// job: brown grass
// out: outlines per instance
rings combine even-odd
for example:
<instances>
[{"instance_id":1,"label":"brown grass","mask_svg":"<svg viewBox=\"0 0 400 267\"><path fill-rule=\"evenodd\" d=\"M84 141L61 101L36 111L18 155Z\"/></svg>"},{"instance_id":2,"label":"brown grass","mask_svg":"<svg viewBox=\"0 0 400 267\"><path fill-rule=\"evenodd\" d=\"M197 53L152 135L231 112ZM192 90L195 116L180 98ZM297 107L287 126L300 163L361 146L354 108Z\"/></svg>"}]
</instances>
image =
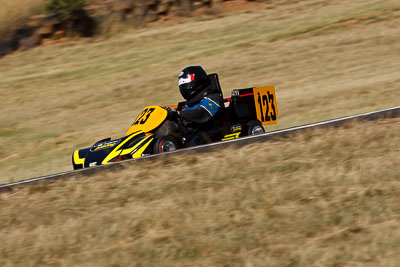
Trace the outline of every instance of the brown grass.
<instances>
[{"instance_id":1,"label":"brown grass","mask_svg":"<svg viewBox=\"0 0 400 267\"><path fill-rule=\"evenodd\" d=\"M0 127L0 183L63 171L71 169L70 155L75 148L90 146L94 141L110 136L115 138L123 135L133 119L144 106L151 104L170 104L181 100L176 84L177 73L186 65L202 64L208 72L219 72L224 93L228 95L232 89L271 84L276 85L280 115L278 125L267 129L271 130L399 105L400 52L398 43L400 15L397 1L322 1L312 0L277 4L253 11L224 15L218 18L198 17L161 27L156 25L119 34L110 39L81 40L58 45L39 47L23 53L16 53L1 59L0 64ZM342 25L346 21L357 22Z\"/></svg>"},{"instance_id":2,"label":"brown grass","mask_svg":"<svg viewBox=\"0 0 400 267\"><path fill-rule=\"evenodd\" d=\"M400 119L349 125L340 129L309 132L280 142L255 144L240 149L228 148L214 153L165 158L161 161L127 165L123 171L100 173L88 178L22 188L14 193L0 195L0 266L347 266L397 266L400 261L400 167ZM276 84L280 116L278 125L270 130L399 105L400 47L398 42L400 17L398 1L357 0L351 1L310 0L306 1L279 1L279 5L268 5L255 11L223 15L218 18L200 17L161 27L157 26L122 33L111 39L84 40L39 48L5 57L0 62L0 183L71 169L70 154L75 148L87 146L97 139L122 135L143 105L173 103L180 100L176 86L176 76L180 69L189 64L201 64L210 72L219 72L225 94L235 88L271 84Z\"/></svg>"},{"instance_id":3,"label":"brown grass","mask_svg":"<svg viewBox=\"0 0 400 267\"><path fill-rule=\"evenodd\" d=\"M13 30L22 24L29 16L38 14L44 10L44 6L45 0L0 0L0 41L8 34Z\"/></svg>"},{"instance_id":4,"label":"brown grass","mask_svg":"<svg viewBox=\"0 0 400 267\"><path fill-rule=\"evenodd\" d=\"M53 184L22 188L12 194L0 194L0 266L397 266L400 261L400 170L399 165L400 119L393 119L379 122L349 125L340 129L305 133L281 142L255 144L240 149L228 148L211 154L168 157L158 162L125 165L126 169L119 172L103 172L86 179L62 181Z\"/></svg>"}]
</instances>

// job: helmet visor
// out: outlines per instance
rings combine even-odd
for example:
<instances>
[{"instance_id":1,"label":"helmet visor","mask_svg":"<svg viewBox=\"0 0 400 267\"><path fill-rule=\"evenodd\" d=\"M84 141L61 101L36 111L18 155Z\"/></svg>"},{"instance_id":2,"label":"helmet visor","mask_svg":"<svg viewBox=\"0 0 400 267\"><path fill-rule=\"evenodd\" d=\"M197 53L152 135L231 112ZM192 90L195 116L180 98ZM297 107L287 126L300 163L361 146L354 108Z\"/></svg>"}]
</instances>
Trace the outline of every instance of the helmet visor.
<instances>
[{"instance_id":1,"label":"helmet visor","mask_svg":"<svg viewBox=\"0 0 400 267\"><path fill-rule=\"evenodd\" d=\"M194 81L195 77L195 74L188 74L185 76L181 76L178 81L178 85L180 86L184 84L190 83L190 82Z\"/></svg>"}]
</instances>

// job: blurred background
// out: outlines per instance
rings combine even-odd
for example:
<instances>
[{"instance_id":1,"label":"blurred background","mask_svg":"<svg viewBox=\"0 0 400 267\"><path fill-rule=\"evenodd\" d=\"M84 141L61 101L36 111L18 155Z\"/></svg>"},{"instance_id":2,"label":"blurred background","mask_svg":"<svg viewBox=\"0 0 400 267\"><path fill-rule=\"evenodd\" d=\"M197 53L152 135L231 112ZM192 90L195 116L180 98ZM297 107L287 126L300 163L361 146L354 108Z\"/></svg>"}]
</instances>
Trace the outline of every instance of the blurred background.
<instances>
[{"instance_id":1,"label":"blurred background","mask_svg":"<svg viewBox=\"0 0 400 267\"><path fill-rule=\"evenodd\" d=\"M70 155L74 149L91 145L93 141L111 136L115 138L123 134L143 107L152 104L173 104L182 100L177 87L177 75L187 65L202 65L208 73L218 73L226 97L233 89L267 85L276 85L280 118L277 126L267 127L267 131L363 112L394 106L399 102L400 47L398 43L399 7L397 1L288 1L278 0L251 2L238 0L217 2L166 2L171 13L160 13L155 21L147 22L143 19L149 14L157 14L158 6L165 2L149 1L113 1L105 2L93 1L86 3L76 0L71 3L93 11L84 13L95 21L96 29L91 37L82 37L68 25L60 25L63 18L71 18L74 12L62 6L63 1L21 1L1 0L2 36L10 36L22 28L39 29L51 24L51 35L30 30L20 42L35 35L40 39L35 46L24 51L20 49L0 59L1 121L0 132L2 183L71 169ZM110 14L125 15L117 20ZM54 12L61 15L59 20L54 20ZM142 12L141 6L147 6L146 12ZM138 17L142 17L142 24L138 25ZM64 37L54 36L54 30Z\"/></svg>"},{"instance_id":2,"label":"blurred background","mask_svg":"<svg viewBox=\"0 0 400 267\"><path fill-rule=\"evenodd\" d=\"M122 137L144 106L174 104L182 100L177 84L179 72L188 65L201 65L209 73L218 73L225 98L235 89L275 85L279 110L278 125L265 127L268 131L397 106L400 102L400 4L398 0L312 0L220 1L124 0L118 1L48 0L0 0L0 184L70 170L72 151L90 146L98 139ZM159 161L126 165L123 171L99 173L90 178L22 188L11 194L0 194L0 266L334 266L398 266L400 252L399 119L368 123L354 123L341 128L305 133L273 143L259 143L238 149L228 148L208 154L169 157Z\"/></svg>"}]
</instances>

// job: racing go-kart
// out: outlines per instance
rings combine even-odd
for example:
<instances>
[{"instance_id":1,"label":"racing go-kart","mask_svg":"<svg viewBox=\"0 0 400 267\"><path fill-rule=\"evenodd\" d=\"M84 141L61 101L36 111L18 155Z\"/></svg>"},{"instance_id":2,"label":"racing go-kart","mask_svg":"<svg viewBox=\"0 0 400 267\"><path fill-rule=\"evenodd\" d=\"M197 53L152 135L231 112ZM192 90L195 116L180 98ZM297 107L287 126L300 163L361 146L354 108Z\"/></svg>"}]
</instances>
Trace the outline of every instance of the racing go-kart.
<instances>
[{"instance_id":1,"label":"racing go-kart","mask_svg":"<svg viewBox=\"0 0 400 267\"><path fill-rule=\"evenodd\" d=\"M181 148L214 142L234 139L245 136L265 133L263 126L277 124L278 111L274 86L266 86L233 90L229 98L224 99L225 104L212 120L198 128L184 127L177 118L168 118L168 112L163 108L167 106L147 106L135 120L124 137L112 140L108 138L99 141L90 147L74 151L72 157L73 168L78 169L96 166L149 155L172 151ZM222 92L217 74L209 74L210 82L222 96ZM176 105L169 106L179 110L184 108L186 102L181 102Z\"/></svg>"}]
</instances>

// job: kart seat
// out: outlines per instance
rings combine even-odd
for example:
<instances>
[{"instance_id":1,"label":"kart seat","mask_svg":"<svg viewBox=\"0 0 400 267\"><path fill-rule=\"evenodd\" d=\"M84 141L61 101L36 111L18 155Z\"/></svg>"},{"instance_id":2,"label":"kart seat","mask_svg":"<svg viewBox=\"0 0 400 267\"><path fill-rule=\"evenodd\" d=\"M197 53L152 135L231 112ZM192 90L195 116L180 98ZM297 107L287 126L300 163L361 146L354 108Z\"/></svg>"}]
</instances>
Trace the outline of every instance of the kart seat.
<instances>
[{"instance_id":1,"label":"kart seat","mask_svg":"<svg viewBox=\"0 0 400 267\"><path fill-rule=\"evenodd\" d=\"M212 73L214 74L209 74L208 76L212 86L220 93L221 97L223 97L223 95L221 87L219 81L218 74L216 73Z\"/></svg>"}]
</instances>

